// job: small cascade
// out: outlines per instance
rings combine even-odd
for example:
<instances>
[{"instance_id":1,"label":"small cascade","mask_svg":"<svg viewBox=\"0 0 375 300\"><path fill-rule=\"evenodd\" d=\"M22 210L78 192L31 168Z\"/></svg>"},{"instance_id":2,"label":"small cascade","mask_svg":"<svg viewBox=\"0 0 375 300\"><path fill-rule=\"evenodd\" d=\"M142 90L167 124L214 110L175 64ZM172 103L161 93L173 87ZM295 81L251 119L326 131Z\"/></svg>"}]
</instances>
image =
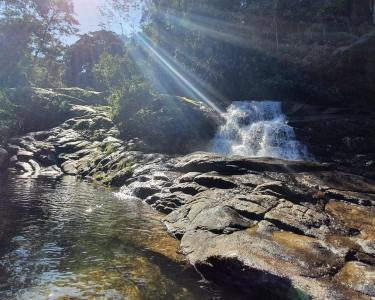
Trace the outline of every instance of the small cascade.
<instances>
[{"instance_id":1,"label":"small cascade","mask_svg":"<svg viewBox=\"0 0 375 300\"><path fill-rule=\"evenodd\" d=\"M225 122L219 129L212 143L211 151L230 155L237 155L253 157L270 157L291 160L301 160L310 159L306 147L296 140L294 129L288 125L286 117L282 112L281 103L277 101L242 101L240 102L234 102L228 108L226 113L224 114Z\"/></svg>"}]
</instances>

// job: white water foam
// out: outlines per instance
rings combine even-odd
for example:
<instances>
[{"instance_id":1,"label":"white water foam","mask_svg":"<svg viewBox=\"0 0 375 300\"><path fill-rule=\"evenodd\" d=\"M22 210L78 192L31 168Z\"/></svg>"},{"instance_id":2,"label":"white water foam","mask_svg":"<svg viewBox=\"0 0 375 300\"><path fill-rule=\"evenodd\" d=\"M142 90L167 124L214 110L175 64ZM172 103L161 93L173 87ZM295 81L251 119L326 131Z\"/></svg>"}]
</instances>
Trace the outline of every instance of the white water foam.
<instances>
[{"instance_id":1,"label":"white water foam","mask_svg":"<svg viewBox=\"0 0 375 300\"><path fill-rule=\"evenodd\" d=\"M286 117L282 112L281 103L277 101L242 101L240 102L234 102L228 108L226 113L224 114L225 122L219 129L212 143L211 151L230 155L237 155L253 157L270 157L291 160L305 160L310 158L306 147L296 140L294 129L288 125Z\"/></svg>"}]
</instances>

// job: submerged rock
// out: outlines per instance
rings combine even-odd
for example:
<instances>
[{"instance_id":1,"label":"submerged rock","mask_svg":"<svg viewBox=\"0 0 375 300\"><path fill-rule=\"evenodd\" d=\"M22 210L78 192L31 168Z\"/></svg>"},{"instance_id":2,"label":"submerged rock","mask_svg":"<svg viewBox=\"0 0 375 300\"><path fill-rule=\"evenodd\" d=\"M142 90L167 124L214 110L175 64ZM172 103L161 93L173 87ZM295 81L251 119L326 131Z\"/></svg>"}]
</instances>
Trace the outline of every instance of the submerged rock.
<instances>
[{"instance_id":1,"label":"submerged rock","mask_svg":"<svg viewBox=\"0 0 375 300\"><path fill-rule=\"evenodd\" d=\"M375 277L375 267L359 262L348 262L340 272L335 276L335 280L340 283L345 285L355 290L363 293L371 297L375 297L375 283L374 285Z\"/></svg>"}]
</instances>

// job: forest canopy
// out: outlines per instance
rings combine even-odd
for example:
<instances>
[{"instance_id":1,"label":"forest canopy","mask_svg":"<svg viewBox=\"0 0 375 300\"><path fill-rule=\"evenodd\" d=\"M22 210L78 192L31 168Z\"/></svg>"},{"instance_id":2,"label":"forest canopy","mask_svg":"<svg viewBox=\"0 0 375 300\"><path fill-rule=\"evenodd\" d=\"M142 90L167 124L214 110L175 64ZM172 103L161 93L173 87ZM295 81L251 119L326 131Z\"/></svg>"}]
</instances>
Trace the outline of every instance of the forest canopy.
<instances>
[{"instance_id":1,"label":"forest canopy","mask_svg":"<svg viewBox=\"0 0 375 300\"><path fill-rule=\"evenodd\" d=\"M219 110L235 99L286 99L302 101L309 103L351 103L354 94L359 103L372 103L371 95L374 91L373 81L375 77L371 67L374 63L374 1L364 0L198 0L111 0L101 9L103 30L79 35L73 44L67 45L66 37L77 35L79 27L72 0L0 0L0 86L4 89L24 87L36 87L49 88L76 87L104 92L107 100L112 109L114 119L122 126L128 118L154 99L164 95L179 96L196 99L212 106ZM116 22L132 27L132 33L127 35L111 31ZM13 114L7 103L13 100L1 100L1 109L9 114ZM134 20L133 10L141 11L141 22ZM361 43L361 52L356 51L357 43Z\"/></svg>"}]
</instances>

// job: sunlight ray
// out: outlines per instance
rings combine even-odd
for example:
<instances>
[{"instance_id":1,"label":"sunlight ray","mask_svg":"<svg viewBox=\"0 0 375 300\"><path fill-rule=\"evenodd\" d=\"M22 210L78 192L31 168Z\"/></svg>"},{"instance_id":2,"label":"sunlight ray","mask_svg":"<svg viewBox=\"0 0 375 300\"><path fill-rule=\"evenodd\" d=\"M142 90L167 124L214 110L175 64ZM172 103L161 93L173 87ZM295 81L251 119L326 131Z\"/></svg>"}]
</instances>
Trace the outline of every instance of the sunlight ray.
<instances>
[{"instance_id":1,"label":"sunlight ray","mask_svg":"<svg viewBox=\"0 0 375 300\"><path fill-rule=\"evenodd\" d=\"M168 14L164 13L164 17L168 18L174 25L184 28L184 30L195 31L202 33L213 39L222 41L227 43L245 48L250 48L260 50L266 46L272 46L273 43L265 39L261 39L257 33L257 29L246 25L241 24L241 25L220 20L215 18L211 18L194 14L190 14L182 16L179 12L176 11L171 13L169 10Z\"/></svg>"},{"instance_id":2,"label":"sunlight ray","mask_svg":"<svg viewBox=\"0 0 375 300\"><path fill-rule=\"evenodd\" d=\"M226 97L220 93L209 84L200 78L194 75L192 71L184 69L184 73L187 73L191 81L194 81L195 86L198 86L205 91L214 97L214 98L219 100L224 103L228 101ZM212 77L215 71L210 68L207 64L203 64L198 58L193 56L191 53L187 53L180 48L179 51L174 55L181 55L186 63L187 61L189 65L195 65L199 67L199 69L203 70ZM167 33L164 33L162 37L161 36L161 41L166 44L170 43L169 40L173 38ZM169 59L174 61L179 60L176 58L174 59L169 56ZM164 56L168 57L168 53L165 53Z\"/></svg>"},{"instance_id":3,"label":"sunlight ray","mask_svg":"<svg viewBox=\"0 0 375 300\"><path fill-rule=\"evenodd\" d=\"M202 101L216 111L217 113L222 114L223 110L221 109L214 103L195 86L179 71L177 69L166 57L162 55L160 51L156 50L151 44L146 36L140 34L136 36L140 45L156 58L158 62L165 66L168 70L190 90Z\"/></svg>"}]
</instances>

